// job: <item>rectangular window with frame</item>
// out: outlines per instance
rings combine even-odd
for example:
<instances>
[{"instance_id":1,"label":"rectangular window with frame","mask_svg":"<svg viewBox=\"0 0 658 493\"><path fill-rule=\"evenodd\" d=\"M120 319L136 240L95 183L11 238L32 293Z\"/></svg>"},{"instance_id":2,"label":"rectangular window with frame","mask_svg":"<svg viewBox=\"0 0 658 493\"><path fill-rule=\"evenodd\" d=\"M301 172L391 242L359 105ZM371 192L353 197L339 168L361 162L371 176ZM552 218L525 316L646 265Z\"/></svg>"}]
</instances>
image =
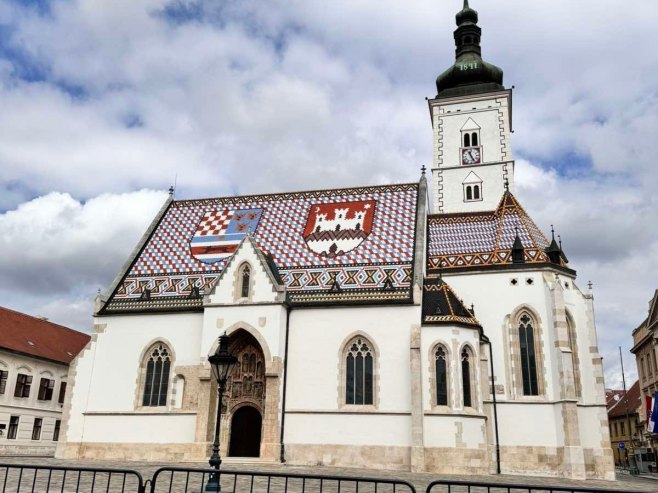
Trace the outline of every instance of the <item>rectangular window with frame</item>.
<instances>
[{"instance_id":1,"label":"rectangular window with frame","mask_svg":"<svg viewBox=\"0 0 658 493\"><path fill-rule=\"evenodd\" d=\"M32 436L32 440L40 440L41 433L42 427L42 418L35 418L33 426Z\"/></svg>"},{"instance_id":2,"label":"rectangular window with frame","mask_svg":"<svg viewBox=\"0 0 658 493\"><path fill-rule=\"evenodd\" d=\"M21 374L19 373L17 376L15 392L14 393L14 397L23 398L29 397L33 377L31 375Z\"/></svg>"},{"instance_id":3,"label":"rectangular window with frame","mask_svg":"<svg viewBox=\"0 0 658 493\"><path fill-rule=\"evenodd\" d=\"M0 370L0 394L4 394L6 390L6 385L8 378L8 371L2 370Z\"/></svg>"},{"instance_id":4,"label":"rectangular window with frame","mask_svg":"<svg viewBox=\"0 0 658 493\"><path fill-rule=\"evenodd\" d=\"M60 432L61 426L61 420L56 420L55 423L53 435L53 441L58 441L59 439Z\"/></svg>"},{"instance_id":5,"label":"rectangular window with frame","mask_svg":"<svg viewBox=\"0 0 658 493\"><path fill-rule=\"evenodd\" d=\"M47 378L41 378L40 383L38 395L38 400L44 401L48 401L52 400L55 381Z\"/></svg>"},{"instance_id":6,"label":"rectangular window with frame","mask_svg":"<svg viewBox=\"0 0 658 493\"><path fill-rule=\"evenodd\" d=\"M7 436L8 437L6 438L11 440L16 439L19 423L19 416L11 416L10 418Z\"/></svg>"},{"instance_id":7,"label":"rectangular window with frame","mask_svg":"<svg viewBox=\"0 0 658 493\"><path fill-rule=\"evenodd\" d=\"M60 385L58 401L59 404L63 404L65 399L67 384L66 382L61 382Z\"/></svg>"}]
</instances>

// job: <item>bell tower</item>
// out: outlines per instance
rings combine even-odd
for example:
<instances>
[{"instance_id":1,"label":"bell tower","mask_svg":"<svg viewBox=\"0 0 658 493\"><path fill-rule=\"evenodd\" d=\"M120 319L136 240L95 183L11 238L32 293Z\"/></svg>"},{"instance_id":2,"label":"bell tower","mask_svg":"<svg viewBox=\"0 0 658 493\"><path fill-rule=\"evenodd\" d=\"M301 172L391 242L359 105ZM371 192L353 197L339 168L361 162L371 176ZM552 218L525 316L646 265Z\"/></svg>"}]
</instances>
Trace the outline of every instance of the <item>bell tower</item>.
<instances>
[{"instance_id":1,"label":"bell tower","mask_svg":"<svg viewBox=\"0 0 658 493\"><path fill-rule=\"evenodd\" d=\"M507 188L513 190L514 166L510 141L512 92L503 87L503 71L498 67L483 60L481 56L481 29L478 25L478 13L469 6L468 0L464 0L464 7L456 16L457 28L454 33L456 48L456 62L436 79L437 95L428 101L433 127L432 200L432 208L434 213L474 212L494 209Z\"/></svg>"}]
</instances>

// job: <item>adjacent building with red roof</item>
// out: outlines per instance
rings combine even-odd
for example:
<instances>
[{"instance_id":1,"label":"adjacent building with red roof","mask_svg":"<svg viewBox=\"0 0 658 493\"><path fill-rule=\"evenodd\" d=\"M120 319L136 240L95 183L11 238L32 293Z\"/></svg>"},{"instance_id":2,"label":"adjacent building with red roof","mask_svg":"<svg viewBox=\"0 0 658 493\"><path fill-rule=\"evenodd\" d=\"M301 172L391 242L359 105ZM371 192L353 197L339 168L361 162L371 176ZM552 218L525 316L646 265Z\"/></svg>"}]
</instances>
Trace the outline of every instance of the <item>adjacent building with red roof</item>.
<instances>
[{"instance_id":1,"label":"adjacent building with red roof","mask_svg":"<svg viewBox=\"0 0 658 493\"><path fill-rule=\"evenodd\" d=\"M52 455L60 435L63 405L66 397L69 365L89 341L90 336L51 322L45 319L31 316L0 306L0 455Z\"/></svg>"}]
</instances>

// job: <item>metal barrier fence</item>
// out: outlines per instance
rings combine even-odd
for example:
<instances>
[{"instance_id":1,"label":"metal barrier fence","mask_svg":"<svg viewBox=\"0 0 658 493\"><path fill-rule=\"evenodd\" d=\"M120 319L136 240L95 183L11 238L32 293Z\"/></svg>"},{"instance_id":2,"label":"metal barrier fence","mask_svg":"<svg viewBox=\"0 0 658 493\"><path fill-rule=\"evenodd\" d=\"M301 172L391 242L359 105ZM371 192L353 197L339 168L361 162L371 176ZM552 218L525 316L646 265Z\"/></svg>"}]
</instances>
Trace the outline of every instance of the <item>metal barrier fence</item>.
<instances>
[{"instance_id":1,"label":"metal barrier fence","mask_svg":"<svg viewBox=\"0 0 658 493\"><path fill-rule=\"evenodd\" d=\"M415 487L409 482L398 480L361 477L357 478L353 477L246 471L221 471L219 480L222 492L249 493L416 493ZM151 481L151 493L182 493L203 492L214 469L167 468L161 468L156 471Z\"/></svg>"},{"instance_id":2,"label":"metal barrier fence","mask_svg":"<svg viewBox=\"0 0 658 493\"><path fill-rule=\"evenodd\" d=\"M449 480L437 480L430 483L426 489L426 493L629 493L628 490L610 489L569 487L565 486L535 485L508 484ZM650 493L637 491L634 493Z\"/></svg>"},{"instance_id":3,"label":"metal barrier fence","mask_svg":"<svg viewBox=\"0 0 658 493\"><path fill-rule=\"evenodd\" d=\"M0 482L2 493L88 493L145 493L143 478L139 472L131 470L101 468L67 467L8 464L0 464Z\"/></svg>"},{"instance_id":4,"label":"metal barrier fence","mask_svg":"<svg viewBox=\"0 0 658 493\"><path fill-rule=\"evenodd\" d=\"M0 493L180 493L202 493L209 490L208 485L216 471L212 469L166 467L156 470L151 479L145 481L140 473L134 470L122 469L5 464L0 464ZM375 478L246 471L224 471L219 472L219 483L223 493L416 493L415 487L407 481ZM528 485L449 480L435 480L428 485L425 493L629 493L625 490L542 485Z\"/></svg>"}]
</instances>

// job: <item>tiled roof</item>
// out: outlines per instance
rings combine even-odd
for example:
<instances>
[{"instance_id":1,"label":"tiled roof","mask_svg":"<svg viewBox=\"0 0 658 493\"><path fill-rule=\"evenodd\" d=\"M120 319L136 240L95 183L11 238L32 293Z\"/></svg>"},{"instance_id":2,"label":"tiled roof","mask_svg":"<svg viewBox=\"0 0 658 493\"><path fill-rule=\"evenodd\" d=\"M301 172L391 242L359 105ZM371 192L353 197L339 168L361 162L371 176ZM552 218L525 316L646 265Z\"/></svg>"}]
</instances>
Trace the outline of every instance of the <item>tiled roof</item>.
<instances>
[{"instance_id":1,"label":"tiled roof","mask_svg":"<svg viewBox=\"0 0 658 493\"><path fill-rule=\"evenodd\" d=\"M211 289L240 241L247 233L251 233L275 270L280 276L293 303L333 303L339 301L410 300L418 191L418 183L360 188L180 201L171 202L125 274L115 287L101 313L150 309L171 309L200 307L203 295ZM340 287L339 292L331 291L335 279Z\"/></svg>"},{"instance_id":2,"label":"tiled roof","mask_svg":"<svg viewBox=\"0 0 658 493\"><path fill-rule=\"evenodd\" d=\"M48 321L11 310L0 306L0 348L63 363L68 365L89 341L90 336Z\"/></svg>"},{"instance_id":3,"label":"tiled roof","mask_svg":"<svg viewBox=\"0 0 658 493\"><path fill-rule=\"evenodd\" d=\"M465 325L475 327L481 327L479 323L472 312L464 306L462 301L458 298L448 284L443 281L439 276L434 277L429 277L424 280L423 291L422 318L423 324L450 324Z\"/></svg>"},{"instance_id":4,"label":"tiled roof","mask_svg":"<svg viewBox=\"0 0 658 493\"><path fill-rule=\"evenodd\" d=\"M485 266L512 264L512 249L517 233L523 247L525 263L535 264L551 262L545 250L550 245L547 239L510 192L506 192L494 211L467 213L438 214L430 216L428 220L428 271L434 272L459 268L480 268Z\"/></svg>"},{"instance_id":5,"label":"tiled roof","mask_svg":"<svg viewBox=\"0 0 658 493\"><path fill-rule=\"evenodd\" d=\"M628 409L628 415L636 414L642 405L642 400L639 381L636 381L627 392L626 396L623 395L623 391L621 391L621 396L617 403L608 408L608 417L613 418L625 416Z\"/></svg>"}]
</instances>

